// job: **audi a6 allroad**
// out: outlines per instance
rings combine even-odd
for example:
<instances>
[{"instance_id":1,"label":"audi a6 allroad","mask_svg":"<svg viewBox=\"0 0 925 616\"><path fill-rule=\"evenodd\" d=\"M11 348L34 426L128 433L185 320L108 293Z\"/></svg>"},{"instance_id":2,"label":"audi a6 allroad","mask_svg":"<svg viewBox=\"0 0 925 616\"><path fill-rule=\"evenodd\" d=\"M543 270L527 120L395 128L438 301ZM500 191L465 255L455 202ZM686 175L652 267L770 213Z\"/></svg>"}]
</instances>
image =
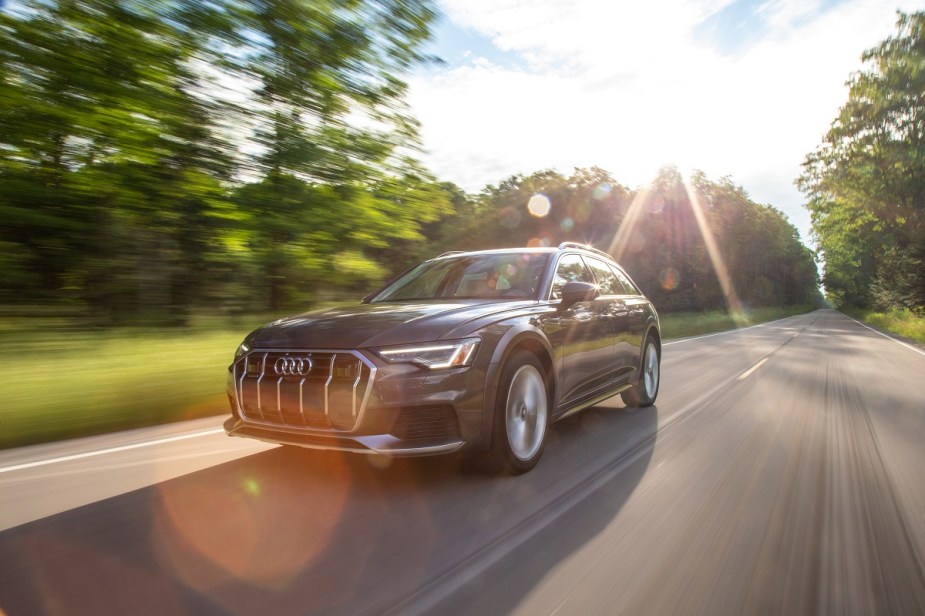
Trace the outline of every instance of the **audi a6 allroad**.
<instances>
[{"instance_id":1,"label":"audi a6 allroad","mask_svg":"<svg viewBox=\"0 0 925 616\"><path fill-rule=\"evenodd\" d=\"M227 378L232 417L225 422L226 433L287 445L397 456L435 455L462 450L483 466L499 472L518 473L532 469L540 459L550 424L620 393L627 407L653 405L659 390L661 340L657 310L608 254L580 244L564 243L556 248L526 248L448 253L419 264L353 307L311 312L278 320L248 334L237 350Z\"/></svg>"}]
</instances>

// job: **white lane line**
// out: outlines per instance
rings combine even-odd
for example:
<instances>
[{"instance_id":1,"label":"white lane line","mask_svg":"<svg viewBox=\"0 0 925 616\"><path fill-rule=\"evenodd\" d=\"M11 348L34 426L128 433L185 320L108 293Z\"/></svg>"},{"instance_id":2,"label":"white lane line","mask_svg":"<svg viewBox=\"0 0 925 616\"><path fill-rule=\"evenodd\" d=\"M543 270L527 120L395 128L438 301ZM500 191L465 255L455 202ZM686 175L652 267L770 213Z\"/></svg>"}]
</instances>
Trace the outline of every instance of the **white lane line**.
<instances>
[{"instance_id":1,"label":"white lane line","mask_svg":"<svg viewBox=\"0 0 925 616\"><path fill-rule=\"evenodd\" d=\"M736 381L741 381L749 377L753 373L757 370L766 362L767 362L770 357L766 357L760 361L738 377Z\"/></svg>"},{"instance_id":2,"label":"white lane line","mask_svg":"<svg viewBox=\"0 0 925 616\"><path fill-rule=\"evenodd\" d=\"M0 473L10 472L52 464L86 458L167 443L190 439L224 432L223 427L209 430L133 444L54 458L0 468Z\"/></svg>"},{"instance_id":3,"label":"white lane line","mask_svg":"<svg viewBox=\"0 0 925 616\"><path fill-rule=\"evenodd\" d=\"M233 442L228 448L210 448L189 453L168 456L158 455L155 461L159 469L169 468L173 462L183 462L208 457L213 459L217 456L232 455L240 457L242 450ZM39 471L25 476L16 476L5 478L0 478L0 487L41 480L86 475L98 471L93 468L74 468L66 466L57 470L51 469L43 472ZM112 471L140 467L152 464L151 459L142 459L135 461L115 464L111 463L106 465L106 471ZM265 445L269 448L271 444L251 439L255 445ZM237 440L243 443L243 439L235 439Z\"/></svg>"},{"instance_id":4,"label":"white lane line","mask_svg":"<svg viewBox=\"0 0 925 616\"><path fill-rule=\"evenodd\" d=\"M665 346L687 342L717 336L737 333L760 327L774 324L789 319L806 315L794 315L776 320L758 324L747 327L734 329L708 334L664 342L662 346Z\"/></svg>"},{"instance_id":5,"label":"white lane line","mask_svg":"<svg viewBox=\"0 0 925 616\"><path fill-rule=\"evenodd\" d=\"M925 356L925 351L908 344L882 332L877 330L858 320L843 313L842 314L848 318L869 330L900 345L921 355Z\"/></svg>"}]
</instances>

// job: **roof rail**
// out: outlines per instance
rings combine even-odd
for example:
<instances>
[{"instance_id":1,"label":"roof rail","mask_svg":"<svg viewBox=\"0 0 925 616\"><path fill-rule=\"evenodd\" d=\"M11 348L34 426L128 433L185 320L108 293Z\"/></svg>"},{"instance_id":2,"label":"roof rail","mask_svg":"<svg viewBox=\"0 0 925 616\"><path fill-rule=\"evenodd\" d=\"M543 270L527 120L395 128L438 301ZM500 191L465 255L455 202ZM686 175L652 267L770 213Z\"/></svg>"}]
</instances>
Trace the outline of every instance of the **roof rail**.
<instances>
[{"instance_id":1,"label":"roof rail","mask_svg":"<svg viewBox=\"0 0 925 616\"><path fill-rule=\"evenodd\" d=\"M441 254L434 258L441 258L447 256L458 254L463 254L467 251L454 250L456 251L448 251Z\"/></svg>"},{"instance_id":2,"label":"roof rail","mask_svg":"<svg viewBox=\"0 0 925 616\"><path fill-rule=\"evenodd\" d=\"M561 243L558 247L559 249L570 248L577 248L584 249L597 254L603 256L607 257L609 259L613 259L613 257L605 252L587 244L583 244L576 242L567 241Z\"/></svg>"}]
</instances>

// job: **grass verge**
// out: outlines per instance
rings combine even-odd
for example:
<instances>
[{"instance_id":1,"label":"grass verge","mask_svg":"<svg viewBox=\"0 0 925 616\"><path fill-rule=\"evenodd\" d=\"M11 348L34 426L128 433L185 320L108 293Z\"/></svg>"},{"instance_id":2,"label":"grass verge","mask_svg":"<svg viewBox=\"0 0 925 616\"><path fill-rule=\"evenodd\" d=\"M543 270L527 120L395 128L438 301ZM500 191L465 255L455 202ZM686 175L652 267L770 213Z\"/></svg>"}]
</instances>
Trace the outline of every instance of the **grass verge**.
<instances>
[{"instance_id":1,"label":"grass verge","mask_svg":"<svg viewBox=\"0 0 925 616\"><path fill-rule=\"evenodd\" d=\"M861 311L848 311L851 316L872 326L898 335L914 341L925 343L925 317L919 316L908 310L893 310L889 312Z\"/></svg>"},{"instance_id":2,"label":"grass verge","mask_svg":"<svg viewBox=\"0 0 925 616\"><path fill-rule=\"evenodd\" d=\"M809 306L790 306L781 308L762 308L736 313L728 313L724 311L716 311L692 313L667 313L659 316L663 339L681 338L745 327L794 315L807 313L815 309Z\"/></svg>"},{"instance_id":3,"label":"grass verge","mask_svg":"<svg viewBox=\"0 0 925 616\"><path fill-rule=\"evenodd\" d=\"M11 317L0 319L0 374L4 375L3 399L0 408L0 449L228 413L225 382L233 351L248 331L271 319L262 316L243 319L233 324L223 320L201 321L186 330L121 328L102 330L72 328L65 319ZM667 314L661 317L664 338L684 337L750 325L810 310L806 309L760 310L733 317L725 313Z\"/></svg>"},{"instance_id":4,"label":"grass verge","mask_svg":"<svg viewBox=\"0 0 925 616\"><path fill-rule=\"evenodd\" d=\"M47 319L0 319L0 374L4 375L3 397L0 403L0 448L4 448L102 433L218 414L226 412L225 379L234 350L248 331L258 324L243 319L241 325L201 323L187 330L121 328L102 330L69 328L63 323Z\"/></svg>"}]
</instances>

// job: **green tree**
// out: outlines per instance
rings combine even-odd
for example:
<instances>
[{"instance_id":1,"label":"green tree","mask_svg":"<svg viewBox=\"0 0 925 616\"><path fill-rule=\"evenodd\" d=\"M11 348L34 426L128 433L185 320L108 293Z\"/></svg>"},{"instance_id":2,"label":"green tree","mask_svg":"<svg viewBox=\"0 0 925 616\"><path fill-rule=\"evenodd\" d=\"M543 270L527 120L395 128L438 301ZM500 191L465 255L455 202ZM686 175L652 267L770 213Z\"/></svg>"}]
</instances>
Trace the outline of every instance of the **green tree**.
<instances>
[{"instance_id":1,"label":"green tree","mask_svg":"<svg viewBox=\"0 0 925 616\"><path fill-rule=\"evenodd\" d=\"M708 208L708 217L733 287L742 301L751 306L779 306L816 303L818 294L818 279L814 253L801 242L796 228L789 222L784 214L772 206L759 204L751 200L744 189L727 177L713 183L700 173L694 175L693 183Z\"/></svg>"},{"instance_id":2,"label":"green tree","mask_svg":"<svg viewBox=\"0 0 925 616\"><path fill-rule=\"evenodd\" d=\"M6 246L15 246L27 275L20 277L17 293L31 300L63 294L88 303L96 315L141 311L182 314L203 288L202 269L216 228L212 220L224 206L222 182L233 173L227 147L213 130L214 105L196 91L202 83L192 64L200 48L193 18L171 3L114 3L94 0L26 3L0 16L0 125L0 209Z\"/></svg>"},{"instance_id":3,"label":"green tree","mask_svg":"<svg viewBox=\"0 0 925 616\"><path fill-rule=\"evenodd\" d=\"M251 288L261 290L266 302L262 307L275 310L309 301L312 296L331 297L347 291L368 291L389 272L388 256L397 246L423 241L419 226L433 220L447 205L447 196L433 180L425 176L382 177L376 185L307 183L291 175L274 175L260 182L243 185L233 198L245 214L249 251L257 267Z\"/></svg>"},{"instance_id":4,"label":"green tree","mask_svg":"<svg viewBox=\"0 0 925 616\"><path fill-rule=\"evenodd\" d=\"M300 0L116 2L101 0L25 0L0 11L0 261L7 302L68 298L90 307L94 314L115 317L150 313L181 321L192 306L236 295L251 295L255 284L267 293L260 305L279 306L323 283L348 288L380 278L385 272L366 252L395 240L416 240L419 226L433 220L447 204L434 181L414 159L418 129L404 102L403 71L425 58L419 52L435 13L427 0ZM336 257L338 276L326 274Z\"/></svg>"},{"instance_id":5,"label":"green tree","mask_svg":"<svg viewBox=\"0 0 925 616\"><path fill-rule=\"evenodd\" d=\"M255 259L267 290L267 306L274 310L305 295L305 291L325 282L342 289L379 280L386 272L366 253L395 241L417 239L419 225L434 219L447 204L438 191L431 190L434 182L413 158L418 143L417 124L404 103L406 85L401 76L412 65L426 60L419 49L428 36L435 13L428 1L396 0L379 1L333 0L306 2L299 0L269 0L242 4L242 22L235 33L245 49L230 71L255 84L250 108L256 115L253 138L260 150L250 171L261 179L237 192L235 201L247 220Z\"/></svg>"},{"instance_id":6,"label":"green tree","mask_svg":"<svg viewBox=\"0 0 925 616\"><path fill-rule=\"evenodd\" d=\"M804 171L796 183L808 197L807 206L812 215L813 229L825 262L824 280L827 291L837 303L863 306L925 308L925 13L899 14L896 34L862 55L863 69L848 80L849 96L818 149L805 158Z\"/></svg>"},{"instance_id":7,"label":"green tree","mask_svg":"<svg viewBox=\"0 0 925 616\"><path fill-rule=\"evenodd\" d=\"M495 185L488 185L478 195L463 199L457 199L454 212L442 221L443 231L436 234L439 244L433 250L487 248L503 246L556 245L564 241L576 241L586 243L606 243L618 225L627 204L629 191L614 180L608 172L596 167L588 169L575 168L569 177L553 170L538 171L528 176L514 175Z\"/></svg>"},{"instance_id":8,"label":"green tree","mask_svg":"<svg viewBox=\"0 0 925 616\"><path fill-rule=\"evenodd\" d=\"M640 194L634 195L634 203L611 246L619 261L661 311L692 311L723 307L722 296L708 256L706 244L697 221L691 198L691 188L675 167L667 167L660 170L653 182Z\"/></svg>"}]
</instances>

